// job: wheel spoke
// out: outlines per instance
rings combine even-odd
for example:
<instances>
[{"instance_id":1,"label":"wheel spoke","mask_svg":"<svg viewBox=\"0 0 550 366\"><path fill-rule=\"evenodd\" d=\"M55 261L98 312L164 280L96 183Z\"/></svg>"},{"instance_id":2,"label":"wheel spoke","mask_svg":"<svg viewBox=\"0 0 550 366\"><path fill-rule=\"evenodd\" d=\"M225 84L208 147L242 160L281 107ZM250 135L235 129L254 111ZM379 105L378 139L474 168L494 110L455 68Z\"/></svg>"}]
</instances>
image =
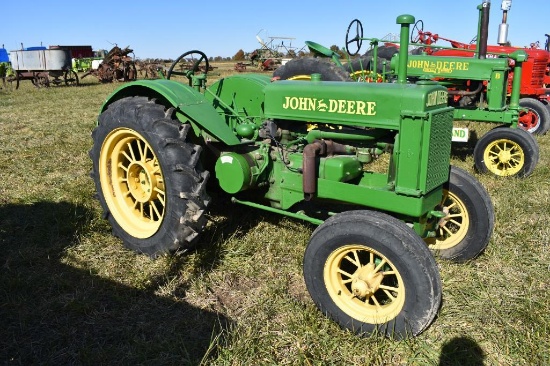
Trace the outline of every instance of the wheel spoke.
<instances>
[{"instance_id":1,"label":"wheel spoke","mask_svg":"<svg viewBox=\"0 0 550 366\"><path fill-rule=\"evenodd\" d=\"M131 162L135 160L136 159L134 159L128 155L126 151L122 151L122 155L124 155L125 156L127 160ZM131 149L130 150L131 152Z\"/></svg>"},{"instance_id":2,"label":"wheel spoke","mask_svg":"<svg viewBox=\"0 0 550 366\"><path fill-rule=\"evenodd\" d=\"M159 219L163 216L161 214L158 210L158 209L154 203L153 202L150 206L152 207L152 209L155 213ZM151 219L153 219L153 214L151 211Z\"/></svg>"},{"instance_id":3,"label":"wheel spoke","mask_svg":"<svg viewBox=\"0 0 550 366\"><path fill-rule=\"evenodd\" d=\"M454 224L460 228L462 225L462 223L455 220L450 220L448 221Z\"/></svg>"},{"instance_id":4,"label":"wheel spoke","mask_svg":"<svg viewBox=\"0 0 550 366\"><path fill-rule=\"evenodd\" d=\"M443 226L442 229L444 231L450 236L454 235L454 234L447 226Z\"/></svg>"},{"instance_id":5,"label":"wheel spoke","mask_svg":"<svg viewBox=\"0 0 550 366\"><path fill-rule=\"evenodd\" d=\"M383 258L380 263L376 267L373 272L375 273L379 272L380 268L387 263L386 259L384 258Z\"/></svg>"},{"instance_id":6,"label":"wheel spoke","mask_svg":"<svg viewBox=\"0 0 550 366\"><path fill-rule=\"evenodd\" d=\"M401 290L397 287L390 286L381 284L379 287L379 288L384 290L389 291L396 293L399 293L400 291ZM392 297L396 297L394 296L392 295Z\"/></svg>"},{"instance_id":7,"label":"wheel spoke","mask_svg":"<svg viewBox=\"0 0 550 366\"><path fill-rule=\"evenodd\" d=\"M337 272L349 278L351 278L354 276L350 274L340 268L339 269L338 267Z\"/></svg>"},{"instance_id":8,"label":"wheel spoke","mask_svg":"<svg viewBox=\"0 0 550 366\"><path fill-rule=\"evenodd\" d=\"M128 173L129 169L129 168L125 166L125 165L120 162L117 166L122 169L127 173Z\"/></svg>"},{"instance_id":9,"label":"wheel spoke","mask_svg":"<svg viewBox=\"0 0 550 366\"><path fill-rule=\"evenodd\" d=\"M136 161L137 160L134 153L133 148L130 142L127 143L128 149L129 153L130 151L131 157L128 158L128 160L132 162L132 161Z\"/></svg>"}]
</instances>

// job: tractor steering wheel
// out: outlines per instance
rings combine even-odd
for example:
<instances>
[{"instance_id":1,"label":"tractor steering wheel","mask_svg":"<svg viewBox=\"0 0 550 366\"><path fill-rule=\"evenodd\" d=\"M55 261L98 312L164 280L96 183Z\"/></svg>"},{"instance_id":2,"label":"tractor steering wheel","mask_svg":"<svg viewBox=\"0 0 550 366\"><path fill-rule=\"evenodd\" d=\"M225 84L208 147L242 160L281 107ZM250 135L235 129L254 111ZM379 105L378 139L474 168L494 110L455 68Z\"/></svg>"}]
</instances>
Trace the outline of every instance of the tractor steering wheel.
<instances>
[{"instance_id":1,"label":"tractor steering wheel","mask_svg":"<svg viewBox=\"0 0 550 366\"><path fill-rule=\"evenodd\" d=\"M196 50L192 50L184 53L175 60L170 67L166 75L166 79L170 79L172 75L181 75L187 77L189 81L189 84L191 87L192 77L197 71L202 70L205 75L208 71L210 66L209 65L208 57L201 51ZM197 60L193 62L192 66L186 71L174 71L175 66L183 59L187 56L193 54L197 54L201 56ZM199 67L200 63L204 60L205 64L204 70Z\"/></svg>"},{"instance_id":2,"label":"tractor steering wheel","mask_svg":"<svg viewBox=\"0 0 550 366\"><path fill-rule=\"evenodd\" d=\"M363 39L363 28L362 24L358 19L354 19L349 25L347 29L345 40L345 45L347 53L351 56L356 56L359 51L361 47ZM353 43L356 43L357 50L354 52L350 52L349 45ZM349 33L353 26L355 29L355 36L350 40Z\"/></svg>"},{"instance_id":3,"label":"tractor steering wheel","mask_svg":"<svg viewBox=\"0 0 550 366\"><path fill-rule=\"evenodd\" d=\"M416 43L421 40L423 32L423 22L422 20L418 20L414 25L411 34L410 42L412 43Z\"/></svg>"}]
</instances>

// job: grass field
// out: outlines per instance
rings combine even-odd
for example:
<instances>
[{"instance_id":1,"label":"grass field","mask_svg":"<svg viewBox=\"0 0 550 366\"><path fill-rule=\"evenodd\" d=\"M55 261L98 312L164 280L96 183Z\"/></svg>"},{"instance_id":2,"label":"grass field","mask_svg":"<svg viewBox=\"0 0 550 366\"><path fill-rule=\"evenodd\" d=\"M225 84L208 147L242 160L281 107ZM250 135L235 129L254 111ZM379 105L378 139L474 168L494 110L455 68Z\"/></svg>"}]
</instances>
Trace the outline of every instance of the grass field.
<instances>
[{"instance_id":1,"label":"grass field","mask_svg":"<svg viewBox=\"0 0 550 366\"><path fill-rule=\"evenodd\" d=\"M314 227L303 222L244 207L214 201L208 226L196 251L183 255L165 256L155 260L126 250L103 218L89 174L92 166L88 154L99 108L107 96L120 84L99 84L89 76L77 87L34 88L29 80L22 82L19 90L0 89L0 364L14 365L324 365L550 365L550 224L550 136L536 137L540 146L540 161L533 175L523 180L477 175L493 199L496 216L495 230L487 251L474 261L462 265L439 261L443 284L443 305L433 324L417 338L397 342L377 337L360 338L343 330L316 309L305 288L301 265L305 247ZM457 145L451 162L474 174L470 146ZM218 74L230 73L232 65L214 65ZM488 128L479 123L469 125L480 134Z\"/></svg>"}]
</instances>

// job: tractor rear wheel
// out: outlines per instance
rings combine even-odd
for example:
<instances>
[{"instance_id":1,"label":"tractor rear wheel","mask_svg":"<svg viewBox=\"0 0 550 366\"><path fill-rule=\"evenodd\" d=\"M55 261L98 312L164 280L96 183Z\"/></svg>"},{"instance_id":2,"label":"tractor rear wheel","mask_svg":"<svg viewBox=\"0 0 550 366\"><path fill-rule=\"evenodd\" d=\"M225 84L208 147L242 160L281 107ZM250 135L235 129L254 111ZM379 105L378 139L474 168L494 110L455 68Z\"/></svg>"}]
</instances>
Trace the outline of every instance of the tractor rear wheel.
<instances>
[{"instance_id":1,"label":"tractor rear wheel","mask_svg":"<svg viewBox=\"0 0 550 366\"><path fill-rule=\"evenodd\" d=\"M99 117L98 125L92 134L93 144L90 154L93 164L92 176L104 214L112 225L114 235L119 237L128 248L154 257L180 248L189 249L204 226L206 219L204 212L209 202L205 189L209 173L203 170L200 163L201 147L190 143L187 136L191 126L179 123L172 116L173 109L167 109L144 97L127 97L112 103Z\"/></svg>"},{"instance_id":2,"label":"tractor rear wheel","mask_svg":"<svg viewBox=\"0 0 550 366\"><path fill-rule=\"evenodd\" d=\"M520 107L528 109L526 112L520 112L518 122L518 127L530 133L542 135L546 133L550 128L550 110L539 100L531 98L521 98L519 102Z\"/></svg>"},{"instance_id":3,"label":"tractor rear wheel","mask_svg":"<svg viewBox=\"0 0 550 366\"><path fill-rule=\"evenodd\" d=\"M286 64L279 67L273 72L273 77L283 80L311 80L311 74L316 73L321 74L321 81L352 81L348 72L335 64L329 58L299 58L288 61Z\"/></svg>"},{"instance_id":4,"label":"tractor rear wheel","mask_svg":"<svg viewBox=\"0 0 550 366\"><path fill-rule=\"evenodd\" d=\"M307 289L318 308L341 326L361 335L375 333L399 339L417 335L427 328L435 317L441 302L441 282L437 265L433 256L426 245L418 235L402 221L380 212L362 210L344 212L331 217L314 231L305 252L303 269Z\"/></svg>"},{"instance_id":5,"label":"tractor rear wheel","mask_svg":"<svg viewBox=\"0 0 550 366\"><path fill-rule=\"evenodd\" d=\"M482 173L491 173L498 176L509 176L526 177L532 174L539 160L539 147L535 138L529 133L522 129L516 128L497 127L484 134L477 142L474 149L474 161L476 169Z\"/></svg>"},{"instance_id":6,"label":"tractor rear wheel","mask_svg":"<svg viewBox=\"0 0 550 366\"><path fill-rule=\"evenodd\" d=\"M451 165L450 177L444 189L444 195L439 208L445 212L447 216L440 220L437 231L437 236L432 238L426 238L425 241L437 257L458 262L463 262L474 258L484 251L490 240L494 225L494 209L489 195L480 182L467 172Z\"/></svg>"},{"instance_id":7,"label":"tractor rear wheel","mask_svg":"<svg viewBox=\"0 0 550 366\"><path fill-rule=\"evenodd\" d=\"M356 81L371 82L383 82L382 75L384 69L383 63L387 60L380 58L377 59L376 71L372 70L374 69L373 56L363 56L344 65L344 67L349 73L352 79Z\"/></svg>"}]
</instances>

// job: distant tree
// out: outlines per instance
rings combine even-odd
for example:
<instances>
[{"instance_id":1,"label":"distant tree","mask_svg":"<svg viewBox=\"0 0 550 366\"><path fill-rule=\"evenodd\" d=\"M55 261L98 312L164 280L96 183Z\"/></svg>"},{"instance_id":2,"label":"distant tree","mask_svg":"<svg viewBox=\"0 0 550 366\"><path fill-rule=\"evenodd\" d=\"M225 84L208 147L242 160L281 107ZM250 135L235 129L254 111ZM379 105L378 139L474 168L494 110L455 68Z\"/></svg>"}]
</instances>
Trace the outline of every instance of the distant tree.
<instances>
[{"instance_id":1,"label":"distant tree","mask_svg":"<svg viewBox=\"0 0 550 366\"><path fill-rule=\"evenodd\" d=\"M241 61L245 60L245 54L243 50L241 49L233 56L233 60L236 61Z\"/></svg>"},{"instance_id":2,"label":"distant tree","mask_svg":"<svg viewBox=\"0 0 550 366\"><path fill-rule=\"evenodd\" d=\"M344 50L340 49L337 45L332 45L329 49L337 53L338 53L341 58L344 58L346 54Z\"/></svg>"}]
</instances>

